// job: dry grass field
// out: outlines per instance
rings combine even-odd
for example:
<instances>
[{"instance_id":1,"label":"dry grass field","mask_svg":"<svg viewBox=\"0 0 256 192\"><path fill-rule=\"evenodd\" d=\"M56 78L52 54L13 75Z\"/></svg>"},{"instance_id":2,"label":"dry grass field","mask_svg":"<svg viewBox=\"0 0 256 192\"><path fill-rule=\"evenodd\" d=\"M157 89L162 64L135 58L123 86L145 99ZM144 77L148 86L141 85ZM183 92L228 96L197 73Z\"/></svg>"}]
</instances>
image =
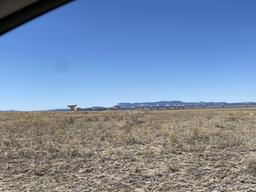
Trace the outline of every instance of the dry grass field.
<instances>
[{"instance_id":1,"label":"dry grass field","mask_svg":"<svg viewBox=\"0 0 256 192\"><path fill-rule=\"evenodd\" d=\"M0 113L0 191L57 191L61 192L70 191L130 191L138 192L155 191L178 191L182 192L197 191L217 192L232 191L246 191L251 192L256 191L256 109L249 108L245 109L212 109L165 111L119 111L64 113Z\"/></svg>"}]
</instances>

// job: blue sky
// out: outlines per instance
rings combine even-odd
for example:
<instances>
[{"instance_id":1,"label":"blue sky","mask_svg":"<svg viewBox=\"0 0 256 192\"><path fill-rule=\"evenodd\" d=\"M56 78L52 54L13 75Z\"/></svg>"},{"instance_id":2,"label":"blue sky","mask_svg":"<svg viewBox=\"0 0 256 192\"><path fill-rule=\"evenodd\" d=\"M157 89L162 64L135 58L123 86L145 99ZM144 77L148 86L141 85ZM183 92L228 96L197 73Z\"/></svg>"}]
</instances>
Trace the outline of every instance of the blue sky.
<instances>
[{"instance_id":1,"label":"blue sky","mask_svg":"<svg viewBox=\"0 0 256 192\"><path fill-rule=\"evenodd\" d=\"M256 14L255 10L256 1L252 0L137 0L78 0L73 3L41 17L5 35L0 38L0 109L5 110L13 109L22 110L28 110L62 108L71 103L76 103L83 107L94 106L111 106L119 102L153 101L170 100L199 101L226 101L230 102L247 101L256 101L256 80L255 76L256 68Z\"/></svg>"}]
</instances>

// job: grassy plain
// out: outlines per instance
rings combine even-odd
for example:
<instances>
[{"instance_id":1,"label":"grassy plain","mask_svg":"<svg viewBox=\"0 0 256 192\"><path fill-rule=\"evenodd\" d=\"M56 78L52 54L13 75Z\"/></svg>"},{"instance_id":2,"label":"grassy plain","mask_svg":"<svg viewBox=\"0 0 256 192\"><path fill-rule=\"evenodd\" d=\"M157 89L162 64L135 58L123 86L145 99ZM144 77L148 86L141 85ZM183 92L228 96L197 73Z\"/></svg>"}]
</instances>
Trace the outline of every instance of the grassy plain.
<instances>
[{"instance_id":1,"label":"grassy plain","mask_svg":"<svg viewBox=\"0 0 256 192\"><path fill-rule=\"evenodd\" d=\"M252 108L244 109L206 109L155 111L120 111L86 112L71 113L67 112L52 113L0 113L0 191L103 191L133 191L137 192L150 191L210 191L214 192L223 191L256 191L256 109Z\"/></svg>"}]
</instances>

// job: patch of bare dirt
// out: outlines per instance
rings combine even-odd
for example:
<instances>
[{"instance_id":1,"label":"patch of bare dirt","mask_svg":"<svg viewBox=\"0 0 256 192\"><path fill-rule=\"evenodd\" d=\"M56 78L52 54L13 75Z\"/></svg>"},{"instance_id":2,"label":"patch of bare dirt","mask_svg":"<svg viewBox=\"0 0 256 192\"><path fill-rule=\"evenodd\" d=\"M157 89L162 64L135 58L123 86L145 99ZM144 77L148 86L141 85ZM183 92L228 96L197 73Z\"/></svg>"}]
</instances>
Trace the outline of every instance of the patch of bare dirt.
<instances>
[{"instance_id":1,"label":"patch of bare dirt","mask_svg":"<svg viewBox=\"0 0 256 192\"><path fill-rule=\"evenodd\" d=\"M256 191L256 109L218 109L163 111L113 111L82 113L0 113L0 191L112 191L133 191L137 192L158 191L210 191L214 192L235 191Z\"/></svg>"}]
</instances>

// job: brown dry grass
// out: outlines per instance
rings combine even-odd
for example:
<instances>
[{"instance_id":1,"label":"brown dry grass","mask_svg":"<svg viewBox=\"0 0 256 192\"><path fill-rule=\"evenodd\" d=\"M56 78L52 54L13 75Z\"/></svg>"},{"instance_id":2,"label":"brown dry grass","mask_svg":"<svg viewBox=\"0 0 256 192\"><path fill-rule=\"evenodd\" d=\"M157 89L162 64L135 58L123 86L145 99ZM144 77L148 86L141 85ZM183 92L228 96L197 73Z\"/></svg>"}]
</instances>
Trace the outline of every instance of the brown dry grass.
<instances>
[{"instance_id":1,"label":"brown dry grass","mask_svg":"<svg viewBox=\"0 0 256 192\"><path fill-rule=\"evenodd\" d=\"M256 109L215 109L193 110L167 111L117 111L81 113L0 113L0 191L132 191L227 191L254 191L256 187Z\"/></svg>"}]
</instances>

